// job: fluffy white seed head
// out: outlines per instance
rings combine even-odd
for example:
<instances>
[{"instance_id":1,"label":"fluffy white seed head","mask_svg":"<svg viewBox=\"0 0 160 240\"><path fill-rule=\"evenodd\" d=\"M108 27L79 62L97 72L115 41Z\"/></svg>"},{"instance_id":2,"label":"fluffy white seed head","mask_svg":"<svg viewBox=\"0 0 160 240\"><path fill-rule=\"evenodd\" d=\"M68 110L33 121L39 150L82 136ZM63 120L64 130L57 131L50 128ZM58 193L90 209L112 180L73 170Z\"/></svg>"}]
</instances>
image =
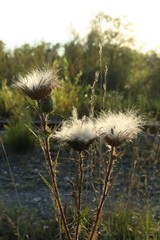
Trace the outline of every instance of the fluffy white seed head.
<instances>
[{"instance_id":1,"label":"fluffy white seed head","mask_svg":"<svg viewBox=\"0 0 160 240\"><path fill-rule=\"evenodd\" d=\"M60 130L61 131L54 132L56 133L52 136L55 138L60 142L67 143L73 148L78 151L81 151L87 149L87 148L94 140L97 136L95 126L93 122L90 118L84 116L82 119L78 119L76 114L74 112L74 116L68 120L64 121Z\"/></svg>"},{"instance_id":2,"label":"fluffy white seed head","mask_svg":"<svg viewBox=\"0 0 160 240\"><path fill-rule=\"evenodd\" d=\"M19 75L18 80L13 85L13 87L18 89L22 91L23 94L31 98L31 99L38 100L46 98L47 96L51 94L52 90L58 87L59 85L59 80L57 74L57 73L54 69L50 69L49 68L45 69L36 69L29 73L28 73L24 76Z\"/></svg>"},{"instance_id":3,"label":"fluffy white seed head","mask_svg":"<svg viewBox=\"0 0 160 240\"><path fill-rule=\"evenodd\" d=\"M136 112L132 111L128 111L125 113L121 112L115 113L110 112L108 113L101 112L97 120L96 121L96 128L100 136L106 141L108 145L117 147L126 142L132 140L141 132L141 128L144 122L142 118L143 117L137 116Z\"/></svg>"}]
</instances>

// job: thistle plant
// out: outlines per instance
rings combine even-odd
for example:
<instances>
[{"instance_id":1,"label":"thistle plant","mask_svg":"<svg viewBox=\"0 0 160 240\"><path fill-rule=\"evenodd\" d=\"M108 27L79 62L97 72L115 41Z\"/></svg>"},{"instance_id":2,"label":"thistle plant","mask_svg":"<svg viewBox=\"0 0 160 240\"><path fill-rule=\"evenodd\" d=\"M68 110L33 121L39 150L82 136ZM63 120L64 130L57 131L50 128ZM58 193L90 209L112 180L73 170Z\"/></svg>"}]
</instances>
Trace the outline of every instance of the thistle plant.
<instances>
[{"instance_id":1,"label":"thistle plant","mask_svg":"<svg viewBox=\"0 0 160 240\"><path fill-rule=\"evenodd\" d=\"M64 122L63 123L61 129L52 136L60 142L68 144L72 148L79 153L79 163L78 174L79 178L78 181L79 185L77 185L78 193L77 193L75 188L73 188L74 185L72 184L73 195L76 199L77 205L77 211L79 214L79 219L81 219L80 216L83 212L80 201L81 199L83 184L83 177L85 169L82 159L82 152L86 151L91 144L92 144L94 140L99 141L106 144L108 148L109 154L109 160L104 161L103 166L104 171L103 188L101 193L99 197L97 206L94 210L94 220L92 221L90 230L88 229L89 233L87 239L89 240L98 239L98 227L99 227L102 214L103 207L109 191L112 185L111 178L112 172L117 159L123 155L123 151L118 153L116 151L119 146L123 145L129 141L133 140L141 130L142 124L143 126L143 121L141 117L137 115L135 111L128 111L124 113L120 112L116 113L108 112L110 113L101 112L96 119L92 119L84 117L82 119L78 119L76 114L70 119ZM80 222L78 222L75 234L75 240L79 239L80 231Z\"/></svg>"},{"instance_id":2,"label":"thistle plant","mask_svg":"<svg viewBox=\"0 0 160 240\"><path fill-rule=\"evenodd\" d=\"M46 160L50 177L51 177L52 185L51 189L54 194L55 203L58 210L58 214L60 214L62 219L63 224L67 238L71 240L72 239L67 225L66 218L62 205L59 193L59 190L57 186L56 169L56 162L52 160L50 149L50 130L47 123L48 117L50 112L52 112L52 108L49 107L49 112L48 111L48 99L49 101L49 105L52 105L50 101L51 101L51 95L53 90L59 87L60 83L58 79L57 72L56 70L47 68L47 69L44 68L40 69L34 69L31 73L27 73L24 77L20 75L18 81L13 84L13 87L19 89L22 93L24 95L34 100L36 100L35 107L37 109L41 122L41 128L38 132L33 134L38 138ZM45 178L42 175L42 179L49 185Z\"/></svg>"},{"instance_id":3,"label":"thistle plant","mask_svg":"<svg viewBox=\"0 0 160 240\"><path fill-rule=\"evenodd\" d=\"M101 216L104 203L108 195L110 189L112 185L111 182L111 175L115 164L117 159L123 155L123 152L116 153L117 148L121 145L133 140L135 137L136 139L137 134L141 132L141 129L144 123L143 119L139 116L137 116L136 112L132 111L127 111L126 113L118 112L119 113L114 113L110 112L106 114L105 112L100 113L99 117L95 120L96 129L97 129L99 137L102 141L108 145L109 149L109 160L107 166L106 164L104 168L105 176L104 174L103 189L102 194L100 198L98 206L96 210L95 217L89 237L89 240L96 239L97 233L97 229L100 223Z\"/></svg>"},{"instance_id":4,"label":"thistle plant","mask_svg":"<svg viewBox=\"0 0 160 240\"><path fill-rule=\"evenodd\" d=\"M54 89L60 86L59 79L57 73L54 69L36 69L23 77L19 75L19 80L12 85L21 91L26 96L34 100L35 100L35 108L37 109L41 122L41 128L36 132L34 134L38 139L43 150L52 184L50 185L46 179L42 176L42 178L52 192L54 198L54 202L55 213L59 222L59 226L64 225L60 230L65 229L65 235L68 240L78 240L83 239L90 240L94 240L98 239L98 235L104 204L107 198L109 192L115 180L113 177L113 170L116 163L117 159L123 155L123 151L118 152L118 148L123 146L126 142L134 140L141 131L141 128L143 124L143 119L134 111L119 112L115 113L111 112L101 112L97 118L85 116L80 120L75 109L73 111L73 116L67 120L63 121L60 128L51 130L48 125L48 120L50 112L52 112L53 106L51 95ZM70 192L74 202L74 206L70 206L73 214L69 222L63 207L62 200L57 182L57 171L58 159L53 159L51 155L50 147L50 141L53 139L59 144L67 145L75 151L78 157L75 161L75 178L69 180L70 184ZM109 155L101 154L99 156L97 151L95 155L97 163L102 165L103 173L103 179L92 179L95 183L101 180L102 186L96 198L96 207L88 203L86 208L83 197L86 190L84 189L87 157L89 158L88 153L90 146L94 147L98 142L102 144L104 143L107 148ZM88 218L87 214L91 209L93 217ZM85 237L83 237L83 231L85 231ZM91 186L95 185L92 181ZM91 189L96 192L94 187Z\"/></svg>"},{"instance_id":5,"label":"thistle plant","mask_svg":"<svg viewBox=\"0 0 160 240\"><path fill-rule=\"evenodd\" d=\"M66 121L62 123L62 127L61 127L60 131L56 131L54 135L53 134L53 138L57 139L59 142L68 144L69 146L77 152L79 157L78 161L77 176L77 180L75 185L71 180L70 180L72 192L72 195L75 201L76 211L76 221L75 238L73 238L79 240L79 236L81 229L81 224L82 220L81 215L83 211L82 208L82 191L83 183L84 171L83 156L83 152L89 148L89 147L97 137L97 135L94 123L91 119L85 116L81 119L78 119L78 115L77 114L76 109L74 109L72 115L73 113L73 117ZM75 187L76 184L76 189Z\"/></svg>"}]
</instances>

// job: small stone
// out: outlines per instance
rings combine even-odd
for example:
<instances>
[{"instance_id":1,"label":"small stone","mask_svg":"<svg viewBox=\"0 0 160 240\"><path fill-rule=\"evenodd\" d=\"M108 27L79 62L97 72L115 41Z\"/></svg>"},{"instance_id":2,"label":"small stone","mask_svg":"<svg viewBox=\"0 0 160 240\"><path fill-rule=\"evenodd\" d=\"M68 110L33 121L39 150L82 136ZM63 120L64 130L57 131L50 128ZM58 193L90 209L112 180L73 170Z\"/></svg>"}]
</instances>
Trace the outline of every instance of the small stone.
<instances>
[{"instance_id":1,"label":"small stone","mask_svg":"<svg viewBox=\"0 0 160 240\"><path fill-rule=\"evenodd\" d=\"M37 203L37 202L41 201L41 198L39 197L35 197L34 199L33 197L33 202Z\"/></svg>"}]
</instances>

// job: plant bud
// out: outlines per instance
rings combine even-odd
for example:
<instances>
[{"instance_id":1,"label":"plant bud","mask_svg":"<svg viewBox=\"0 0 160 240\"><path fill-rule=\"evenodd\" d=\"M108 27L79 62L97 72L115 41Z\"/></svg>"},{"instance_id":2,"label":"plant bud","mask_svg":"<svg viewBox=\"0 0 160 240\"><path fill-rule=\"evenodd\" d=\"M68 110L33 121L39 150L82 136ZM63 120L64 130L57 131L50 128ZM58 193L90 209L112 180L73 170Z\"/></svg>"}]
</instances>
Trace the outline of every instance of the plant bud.
<instances>
[{"instance_id":1,"label":"plant bud","mask_svg":"<svg viewBox=\"0 0 160 240\"><path fill-rule=\"evenodd\" d=\"M46 98L41 100L40 102L42 111L47 114L51 113L53 111L53 107L54 103L53 105L53 100L51 96L50 96Z\"/></svg>"}]
</instances>

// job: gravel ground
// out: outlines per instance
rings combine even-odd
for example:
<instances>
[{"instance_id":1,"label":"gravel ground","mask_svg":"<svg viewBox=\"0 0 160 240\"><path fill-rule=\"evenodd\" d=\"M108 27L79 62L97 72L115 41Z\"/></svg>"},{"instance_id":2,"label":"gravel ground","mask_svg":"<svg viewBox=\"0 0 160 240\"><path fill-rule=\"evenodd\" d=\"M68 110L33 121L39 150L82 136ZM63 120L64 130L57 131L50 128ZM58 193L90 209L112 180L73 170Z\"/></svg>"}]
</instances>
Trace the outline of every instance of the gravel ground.
<instances>
[{"instance_id":1,"label":"gravel ground","mask_svg":"<svg viewBox=\"0 0 160 240\"><path fill-rule=\"evenodd\" d=\"M40 177L39 172L48 179L48 174L44 162L44 156L40 149L31 153L19 154L8 154L8 158L14 179L18 194L19 201L18 201L8 164L1 149L0 150L0 201L1 201L10 206L19 206L19 202L23 206L30 211L34 211L42 218L53 214L52 206L52 202L49 190ZM139 202L143 207L144 201L150 204L155 213L157 219L160 220L160 165L158 161L153 165L149 163L145 164L139 162L136 166L127 159L131 156L126 154L126 158L120 160L115 171L117 173L120 168L118 179L110 193L109 198L110 203L113 199L118 202L122 194L126 200L129 199L134 202ZM69 152L63 152L63 159L61 159L61 163L58 168L58 182L61 193L63 197L63 201L66 205L71 200L70 195L70 185L68 181L69 178L73 179L73 175L75 171L75 162L66 160L65 157L69 156ZM87 189L88 188L87 198L89 202L93 200L93 193L89 190L90 186L85 183ZM144 138L141 142L143 146L149 143ZM132 146L136 149L138 142ZM141 160L141 154L138 153L139 160ZM149 142L153 142L152 137ZM130 183L132 178L132 186ZM96 168L98 168L97 164Z\"/></svg>"}]
</instances>

